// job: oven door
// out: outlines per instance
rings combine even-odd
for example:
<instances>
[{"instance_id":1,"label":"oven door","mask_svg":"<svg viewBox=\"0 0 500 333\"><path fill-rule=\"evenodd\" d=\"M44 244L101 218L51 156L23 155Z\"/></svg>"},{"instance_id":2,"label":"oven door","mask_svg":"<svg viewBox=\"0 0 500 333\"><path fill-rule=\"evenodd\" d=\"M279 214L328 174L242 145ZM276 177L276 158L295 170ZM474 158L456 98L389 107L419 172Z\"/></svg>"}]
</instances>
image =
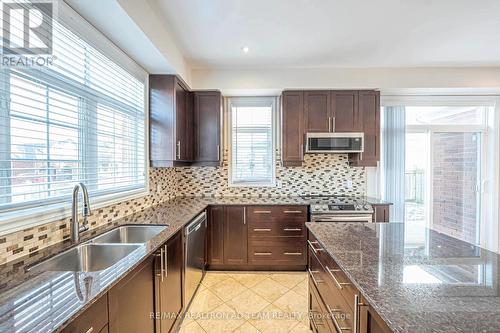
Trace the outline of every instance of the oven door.
<instances>
[{"instance_id":1,"label":"oven door","mask_svg":"<svg viewBox=\"0 0 500 333\"><path fill-rule=\"evenodd\" d=\"M372 214L319 214L311 216L311 221L314 222L361 222L365 223L372 222L373 218Z\"/></svg>"}]
</instances>

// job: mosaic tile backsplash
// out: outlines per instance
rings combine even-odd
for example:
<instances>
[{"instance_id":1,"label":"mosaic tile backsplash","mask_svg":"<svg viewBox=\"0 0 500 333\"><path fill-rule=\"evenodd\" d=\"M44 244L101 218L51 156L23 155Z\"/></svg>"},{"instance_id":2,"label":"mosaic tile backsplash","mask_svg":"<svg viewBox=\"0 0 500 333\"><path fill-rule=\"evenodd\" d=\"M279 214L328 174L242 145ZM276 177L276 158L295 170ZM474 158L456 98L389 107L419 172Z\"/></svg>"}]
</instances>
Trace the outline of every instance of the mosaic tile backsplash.
<instances>
[{"instance_id":1,"label":"mosaic tile backsplash","mask_svg":"<svg viewBox=\"0 0 500 333\"><path fill-rule=\"evenodd\" d=\"M179 196L208 196L213 197L236 196L255 197L323 195L365 196L366 192L366 177L364 168L349 167L347 155L335 154L305 155L305 162L302 167L292 168L283 168L277 162L276 175L279 186L271 188L267 187L228 187L229 170L226 157L222 167L197 167L150 169L150 195L94 210L88 220L92 229L124 217ZM69 238L69 226L70 218L61 220L30 228L14 233L0 236L0 264L8 262L45 248ZM227 152L223 155L227 157Z\"/></svg>"},{"instance_id":2,"label":"mosaic tile backsplash","mask_svg":"<svg viewBox=\"0 0 500 333\"><path fill-rule=\"evenodd\" d=\"M277 187L229 187L229 169L226 151L224 160L223 167L190 167L177 169L177 190L184 196L212 196L216 197L231 196L301 196L326 195L364 196L366 192L366 177L364 168L354 167L349 167L347 154L306 154L303 166L294 168L283 168L278 161L276 168Z\"/></svg>"}]
</instances>

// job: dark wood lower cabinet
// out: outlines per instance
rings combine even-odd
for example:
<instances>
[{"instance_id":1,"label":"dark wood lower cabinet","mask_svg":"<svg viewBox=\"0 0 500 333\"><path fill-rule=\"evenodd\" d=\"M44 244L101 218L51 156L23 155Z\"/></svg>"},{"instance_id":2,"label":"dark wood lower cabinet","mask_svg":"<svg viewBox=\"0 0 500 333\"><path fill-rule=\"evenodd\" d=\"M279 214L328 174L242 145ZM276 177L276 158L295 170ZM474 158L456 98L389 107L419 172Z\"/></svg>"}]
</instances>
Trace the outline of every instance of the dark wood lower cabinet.
<instances>
[{"instance_id":1,"label":"dark wood lower cabinet","mask_svg":"<svg viewBox=\"0 0 500 333\"><path fill-rule=\"evenodd\" d=\"M248 263L248 233L245 213L247 208L239 206L226 206L224 213L224 233L223 238L224 246L223 244L224 260L224 264L229 265L243 265Z\"/></svg>"},{"instance_id":2,"label":"dark wood lower cabinet","mask_svg":"<svg viewBox=\"0 0 500 333\"><path fill-rule=\"evenodd\" d=\"M165 333L174 332L180 321L180 317L183 307L183 263L183 234L179 231L163 246L158 254L155 258L155 306L156 326L156 333ZM162 254L165 259L163 263L165 268L162 272Z\"/></svg>"},{"instance_id":3,"label":"dark wood lower cabinet","mask_svg":"<svg viewBox=\"0 0 500 333\"><path fill-rule=\"evenodd\" d=\"M208 219L207 242L207 261L208 265L220 264L221 266L224 262L224 212L225 210L223 206L212 206L208 208Z\"/></svg>"},{"instance_id":4,"label":"dark wood lower cabinet","mask_svg":"<svg viewBox=\"0 0 500 333\"><path fill-rule=\"evenodd\" d=\"M104 295L93 304L86 310L70 323L62 330L63 333L86 332L107 332L108 314L108 300L107 295Z\"/></svg>"},{"instance_id":5,"label":"dark wood lower cabinet","mask_svg":"<svg viewBox=\"0 0 500 333\"><path fill-rule=\"evenodd\" d=\"M209 211L208 226L207 257L208 269L247 270L304 270L307 264L305 223L307 219L307 206L286 206L274 205L272 206L210 206Z\"/></svg>"},{"instance_id":6,"label":"dark wood lower cabinet","mask_svg":"<svg viewBox=\"0 0 500 333\"><path fill-rule=\"evenodd\" d=\"M390 220L390 205L386 204L382 204L378 205L372 205L374 210L373 217L373 222L379 222L377 223L384 222L389 222Z\"/></svg>"},{"instance_id":7,"label":"dark wood lower cabinet","mask_svg":"<svg viewBox=\"0 0 500 333\"><path fill-rule=\"evenodd\" d=\"M308 257L309 289L309 308L311 321L311 329L315 332L344 332L367 333L388 333L392 332L385 323L364 298L347 276L338 265L333 258L329 256L325 250L311 233L308 237Z\"/></svg>"},{"instance_id":8,"label":"dark wood lower cabinet","mask_svg":"<svg viewBox=\"0 0 500 333\"><path fill-rule=\"evenodd\" d=\"M142 263L108 292L109 328L109 333L134 333L138 332L153 333L155 329L155 323L152 315L154 312L154 289L153 268L154 260L152 256Z\"/></svg>"}]
</instances>

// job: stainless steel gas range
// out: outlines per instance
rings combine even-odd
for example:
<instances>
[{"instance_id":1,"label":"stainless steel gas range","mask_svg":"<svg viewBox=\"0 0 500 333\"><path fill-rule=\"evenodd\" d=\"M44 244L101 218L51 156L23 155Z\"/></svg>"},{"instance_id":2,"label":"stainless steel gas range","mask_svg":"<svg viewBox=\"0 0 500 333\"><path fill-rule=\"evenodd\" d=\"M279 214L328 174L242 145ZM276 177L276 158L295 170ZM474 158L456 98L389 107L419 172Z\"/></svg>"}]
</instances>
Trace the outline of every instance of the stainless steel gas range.
<instances>
[{"instance_id":1,"label":"stainless steel gas range","mask_svg":"<svg viewBox=\"0 0 500 333\"><path fill-rule=\"evenodd\" d=\"M335 197L331 198L319 198L311 203L311 222L372 222L373 216L373 207L362 199L349 197Z\"/></svg>"}]
</instances>

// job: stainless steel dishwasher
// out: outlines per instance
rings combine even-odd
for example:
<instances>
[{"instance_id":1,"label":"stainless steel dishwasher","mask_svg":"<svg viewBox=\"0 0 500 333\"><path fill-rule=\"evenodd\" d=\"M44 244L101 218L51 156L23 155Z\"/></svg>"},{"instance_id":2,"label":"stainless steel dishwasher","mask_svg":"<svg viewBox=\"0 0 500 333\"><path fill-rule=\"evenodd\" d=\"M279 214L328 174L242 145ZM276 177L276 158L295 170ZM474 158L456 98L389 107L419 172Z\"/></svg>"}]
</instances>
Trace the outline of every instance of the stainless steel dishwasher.
<instances>
[{"instance_id":1,"label":"stainless steel dishwasher","mask_svg":"<svg viewBox=\"0 0 500 333\"><path fill-rule=\"evenodd\" d=\"M194 219L185 229L185 273L184 296L184 305L187 306L192 298L205 273L205 245L207 222L206 212L203 212Z\"/></svg>"}]
</instances>

